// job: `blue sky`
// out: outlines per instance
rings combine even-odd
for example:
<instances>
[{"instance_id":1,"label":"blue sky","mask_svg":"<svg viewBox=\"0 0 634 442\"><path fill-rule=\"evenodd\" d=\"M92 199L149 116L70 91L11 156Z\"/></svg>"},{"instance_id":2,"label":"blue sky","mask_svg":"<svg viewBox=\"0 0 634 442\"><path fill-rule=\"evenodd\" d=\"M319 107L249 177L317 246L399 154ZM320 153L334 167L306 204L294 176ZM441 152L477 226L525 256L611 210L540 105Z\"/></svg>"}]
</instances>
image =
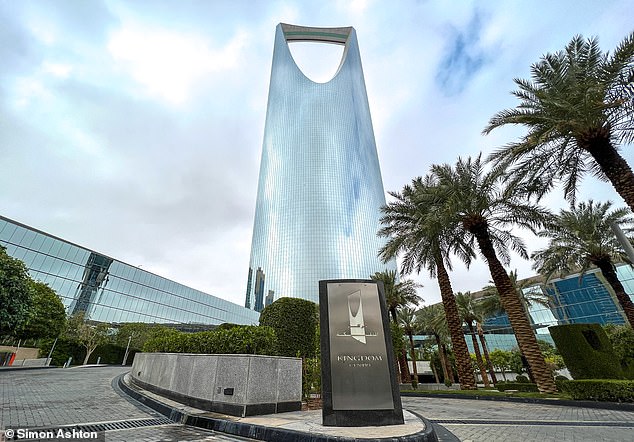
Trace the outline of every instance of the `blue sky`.
<instances>
[{"instance_id":1,"label":"blue sky","mask_svg":"<svg viewBox=\"0 0 634 442\"><path fill-rule=\"evenodd\" d=\"M630 1L485 1L333 1L311 2L273 1L0 1L0 183L0 214L239 304L244 303L275 24L282 22L311 26L354 26L357 31L385 189L398 191L415 176L426 174L432 163L454 162L458 155L487 154L523 132L518 128L503 128L484 138L480 132L494 112L517 104L510 94L514 77L528 78L530 65L544 53L561 49L576 34L599 37L602 49L611 49L633 29L634 4ZM338 66L341 48L321 45L290 46L299 64L310 77L325 82ZM458 264L451 276L456 291L477 290L490 280L484 264L478 261L468 272ZM624 206L611 187L588 176L580 190L579 199L610 199ZM424 284L421 294L429 304L440 300L436 282L421 274L415 278ZM531 276L530 263L515 257L509 269L519 269L519 277ZM565 206L558 192L544 201L553 210ZM634 158L628 146L622 152L631 165ZM533 250L543 244L527 235Z\"/></svg>"}]
</instances>

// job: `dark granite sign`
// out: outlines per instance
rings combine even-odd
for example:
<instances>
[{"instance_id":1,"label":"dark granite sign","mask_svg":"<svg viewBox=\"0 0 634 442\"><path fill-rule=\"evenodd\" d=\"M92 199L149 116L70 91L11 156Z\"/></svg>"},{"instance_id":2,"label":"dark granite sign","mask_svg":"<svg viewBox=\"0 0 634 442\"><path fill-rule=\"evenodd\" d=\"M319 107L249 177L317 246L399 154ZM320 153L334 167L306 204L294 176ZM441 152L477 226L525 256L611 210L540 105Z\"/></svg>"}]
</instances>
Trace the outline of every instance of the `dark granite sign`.
<instances>
[{"instance_id":1,"label":"dark granite sign","mask_svg":"<svg viewBox=\"0 0 634 442\"><path fill-rule=\"evenodd\" d=\"M382 283L370 280L329 280L320 282L320 303L322 374L323 424L329 426L372 426L399 424L403 423L402 409L395 371L393 353L389 331L389 319L386 310Z\"/></svg>"}]
</instances>

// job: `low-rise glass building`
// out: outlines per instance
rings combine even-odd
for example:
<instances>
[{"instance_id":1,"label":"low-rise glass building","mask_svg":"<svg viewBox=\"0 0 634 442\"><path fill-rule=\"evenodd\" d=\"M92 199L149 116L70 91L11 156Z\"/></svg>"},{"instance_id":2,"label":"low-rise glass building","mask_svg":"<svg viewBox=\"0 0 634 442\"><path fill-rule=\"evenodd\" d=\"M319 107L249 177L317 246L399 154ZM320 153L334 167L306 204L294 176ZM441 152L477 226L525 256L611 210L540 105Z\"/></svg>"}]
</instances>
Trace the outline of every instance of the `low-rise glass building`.
<instances>
[{"instance_id":1,"label":"low-rise glass building","mask_svg":"<svg viewBox=\"0 0 634 442\"><path fill-rule=\"evenodd\" d=\"M577 273L560 278L553 279L546 284L536 284L525 288L524 292L534 291L544 294L549 306L534 304L529 307L529 317L538 339L553 343L547 328L554 325L583 323L614 324L621 325L626 324L626 318L611 288L601 273L599 269L590 269L582 275ZM483 325L486 335L487 343L491 349L495 348L508 349L517 346L508 317L505 312L486 318ZM628 265L622 264L617 266L617 276L630 296L634 301L634 270Z\"/></svg>"},{"instance_id":2,"label":"low-rise glass building","mask_svg":"<svg viewBox=\"0 0 634 442\"><path fill-rule=\"evenodd\" d=\"M186 286L43 232L4 217L0 215L0 246L5 247L9 255L23 261L26 265L32 278L47 284L59 295L69 314L84 312L87 318L96 321L112 323L137 322L171 324L208 324L212 325L224 323L257 324L260 313Z\"/></svg>"}]
</instances>

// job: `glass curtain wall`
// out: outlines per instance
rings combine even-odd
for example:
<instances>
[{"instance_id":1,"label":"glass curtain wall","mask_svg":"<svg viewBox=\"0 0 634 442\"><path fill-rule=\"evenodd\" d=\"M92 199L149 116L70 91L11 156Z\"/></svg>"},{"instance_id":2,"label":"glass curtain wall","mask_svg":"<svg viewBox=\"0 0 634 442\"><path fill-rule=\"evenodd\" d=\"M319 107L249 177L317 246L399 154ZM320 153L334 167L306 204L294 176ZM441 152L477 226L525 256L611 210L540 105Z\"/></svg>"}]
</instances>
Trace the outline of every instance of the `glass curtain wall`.
<instances>
[{"instance_id":1,"label":"glass curtain wall","mask_svg":"<svg viewBox=\"0 0 634 442\"><path fill-rule=\"evenodd\" d=\"M266 303L284 296L302 298L318 302L318 281L324 279L351 278L367 279L376 272L396 268L395 260L385 265L376 257L385 240L378 237L380 207L386 204L356 34L353 28L315 28L278 24L276 31L263 145L245 306L260 311ZM335 77L325 83L316 83L304 75L293 59L288 44L295 41L304 41L344 45L343 57Z\"/></svg>"},{"instance_id":2,"label":"glass curtain wall","mask_svg":"<svg viewBox=\"0 0 634 442\"><path fill-rule=\"evenodd\" d=\"M32 278L47 284L60 296L69 314L83 312L90 320L112 323L135 322L166 323L218 324L226 322L241 324L258 324L258 313L228 301L218 298L132 266L0 216L0 245L6 248L9 255L23 261L26 265Z\"/></svg>"}]
</instances>

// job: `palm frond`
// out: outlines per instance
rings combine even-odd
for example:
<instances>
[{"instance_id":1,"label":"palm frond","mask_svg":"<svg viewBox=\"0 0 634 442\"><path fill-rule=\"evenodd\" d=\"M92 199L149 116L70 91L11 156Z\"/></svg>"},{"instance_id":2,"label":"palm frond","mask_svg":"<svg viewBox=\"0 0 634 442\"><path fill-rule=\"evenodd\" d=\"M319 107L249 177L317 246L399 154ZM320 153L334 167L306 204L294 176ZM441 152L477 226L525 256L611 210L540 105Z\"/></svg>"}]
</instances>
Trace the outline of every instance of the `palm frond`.
<instances>
[{"instance_id":1,"label":"palm frond","mask_svg":"<svg viewBox=\"0 0 634 442\"><path fill-rule=\"evenodd\" d=\"M493 115L483 130L483 134L488 134L496 128L507 125L522 125L528 132L517 141L498 149L489 156L488 161L506 166L514 178L508 179L515 182L525 180L533 185L541 184L545 187L534 193L538 198L557 184L563 184L564 195L569 202L574 203L581 178L588 172L603 180L609 179L605 171L589 150L590 145L599 146L607 142L611 149L618 150L618 144L634 142L634 96L628 92L628 83L634 80L634 33L630 33L617 47L612 56L601 51L597 38L584 39L580 34L576 36L560 51L543 55L540 60L531 65L531 79L514 79L518 89L511 93L519 100L516 107L499 111ZM549 178L539 180L543 175Z\"/></svg>"}]
</instances>

